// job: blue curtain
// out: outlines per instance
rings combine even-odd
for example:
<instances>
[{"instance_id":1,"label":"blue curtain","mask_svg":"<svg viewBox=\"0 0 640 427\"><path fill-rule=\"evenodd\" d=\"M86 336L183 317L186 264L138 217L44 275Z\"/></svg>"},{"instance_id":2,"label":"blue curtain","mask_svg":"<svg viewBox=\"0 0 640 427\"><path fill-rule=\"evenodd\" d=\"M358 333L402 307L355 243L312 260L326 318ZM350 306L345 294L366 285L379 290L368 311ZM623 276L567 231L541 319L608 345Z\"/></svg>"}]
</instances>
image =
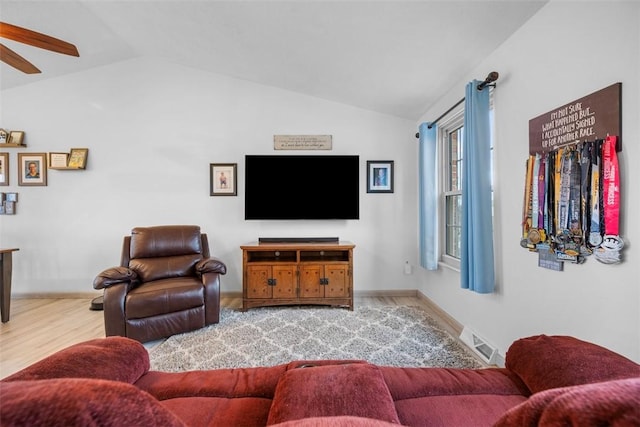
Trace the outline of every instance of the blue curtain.
<instances>
[{"instance_id":1,"label":"blue curtain","mask_svg":"<svg viewBox=\"0 0 640 427\"><path fill-rule=\"evenodd\" d=\"M436 270L438 266L438 256L437 233L438 222L437 209L437 161L436 157L437 129L434 124L429 130L429 123L422 123L419 127L419 221L420 247L420 265L427 270Z\"/></svg>"},{"instance_id":2,"label":"blue curtain","mask_svg":"<svg viewBox=\"0 0 640 427\"><path fill-rule=\"evenodd\" d=\"M466 85L464 122L463 149L464 154L462 184L462 219L461 256L461 287L480 293L490 293L494 291L495 281L492 212L490 120L489 103L489 89L477 90L478 81L474 80Z\"/></svg>"}]
</instances>

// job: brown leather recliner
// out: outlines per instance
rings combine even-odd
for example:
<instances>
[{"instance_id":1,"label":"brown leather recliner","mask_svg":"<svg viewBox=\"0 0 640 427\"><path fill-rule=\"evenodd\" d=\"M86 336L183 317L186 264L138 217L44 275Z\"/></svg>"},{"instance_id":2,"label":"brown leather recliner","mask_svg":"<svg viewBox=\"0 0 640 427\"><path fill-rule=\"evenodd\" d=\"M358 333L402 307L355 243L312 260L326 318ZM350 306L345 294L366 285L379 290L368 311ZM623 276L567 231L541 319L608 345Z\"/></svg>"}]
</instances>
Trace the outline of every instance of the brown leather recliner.
<instances>
[{"instance_id":1,"label":"brown leather recliner","mask_svg":"<svg viewBox=\"0 0 640 427\"><path fill-rule=\"evenodd\" d=\"M94 289L104 289L104 308L105 330L107 336L124 336L143 342L150 341L194 330L219 322L220 304L220 275L226 274L226 266L221 260L210 256L207 234L201 233L199 225L165 225L167 226L137 227L133 229L130 236L125 236L123 246L120 266L106 269L96 277L93 284Z\"/></svg>"}]
</instances>

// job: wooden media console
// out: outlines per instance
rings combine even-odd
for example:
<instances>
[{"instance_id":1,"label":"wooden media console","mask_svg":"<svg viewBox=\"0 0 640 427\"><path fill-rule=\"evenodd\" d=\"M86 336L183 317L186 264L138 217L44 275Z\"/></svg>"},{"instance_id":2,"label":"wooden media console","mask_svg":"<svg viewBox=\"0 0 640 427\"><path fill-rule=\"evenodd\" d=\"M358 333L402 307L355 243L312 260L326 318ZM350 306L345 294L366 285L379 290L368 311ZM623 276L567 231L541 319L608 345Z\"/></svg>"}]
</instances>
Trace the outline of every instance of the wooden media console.
<instances>
[{"instance_id":1,"label":"wooden media console","mask_svg":"<svg viewBox=\"0 0 640 427\"><path fill-rule=\"evenodd\" d=\"M355 245L349 242L303 242L296 241L272 243L257 242L241 246L243 253L243 311L255 307L285 305L321 305L344 306L353 311L353 250Z\"/></svg>"}]
</instances>

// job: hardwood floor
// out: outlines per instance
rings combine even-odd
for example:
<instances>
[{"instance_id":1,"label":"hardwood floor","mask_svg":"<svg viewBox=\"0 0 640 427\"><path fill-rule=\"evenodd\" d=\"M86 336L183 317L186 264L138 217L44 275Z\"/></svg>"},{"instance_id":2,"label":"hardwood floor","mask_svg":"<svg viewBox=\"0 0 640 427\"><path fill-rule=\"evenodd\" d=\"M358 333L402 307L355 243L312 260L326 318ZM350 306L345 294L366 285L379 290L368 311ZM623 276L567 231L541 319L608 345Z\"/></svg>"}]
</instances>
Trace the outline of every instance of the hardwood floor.
<instances>
[{"instance_id":1,"label":"hardwood floor","mask_svg":"<svg viewBox=\"0 0 640 427\"><path fill-rule=\"evenodd\" d=\"M91 298L66 298L62 299L50 298L16 298L11 301L11 317L9 322L0 324L0 379L5 377L57 351L74 344L91 339L104 337L103 311L89 311ZM420 306L429 312L447 330L456 337L459 333L459 326L442 316L426 299L415 296L359 296L355 295L354 306L375 305L397 305ZM238 310L242 305L242 298L222 296L220 306Z\"/></svg>"}]
</instances>

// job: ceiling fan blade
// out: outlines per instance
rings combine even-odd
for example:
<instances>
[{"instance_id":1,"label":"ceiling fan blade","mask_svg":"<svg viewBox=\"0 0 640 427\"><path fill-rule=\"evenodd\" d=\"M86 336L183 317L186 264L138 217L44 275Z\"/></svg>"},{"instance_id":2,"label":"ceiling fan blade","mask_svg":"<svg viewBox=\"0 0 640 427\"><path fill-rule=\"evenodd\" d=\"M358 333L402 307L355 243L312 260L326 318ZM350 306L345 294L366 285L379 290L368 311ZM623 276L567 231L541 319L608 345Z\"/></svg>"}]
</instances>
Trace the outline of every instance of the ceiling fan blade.
<instances>
[{"instance_id":1,"label":"ceiling fan blade","mask_svg":"<svg viewBox=\"0 0 640 427\"><path fill-rule=\"evenodd\" d=\"M27 74L35 74L42 72L30 62L15 52L4 45L0 43L0 61L4 62L9 65Z\"/></svg>"},{"instance_id":2,"label":"ceiling fan blade","mask_svg":"<svg viewBox=\"0 0 640 427\"><path fill-rule=\"evenodd\" d=\"M0 22L0 37L12 40L40 48L63 54L79 57L79 53L75 45L53 37L24 28L12 25L4 22Z\"/></svg>"}]
</instances>

